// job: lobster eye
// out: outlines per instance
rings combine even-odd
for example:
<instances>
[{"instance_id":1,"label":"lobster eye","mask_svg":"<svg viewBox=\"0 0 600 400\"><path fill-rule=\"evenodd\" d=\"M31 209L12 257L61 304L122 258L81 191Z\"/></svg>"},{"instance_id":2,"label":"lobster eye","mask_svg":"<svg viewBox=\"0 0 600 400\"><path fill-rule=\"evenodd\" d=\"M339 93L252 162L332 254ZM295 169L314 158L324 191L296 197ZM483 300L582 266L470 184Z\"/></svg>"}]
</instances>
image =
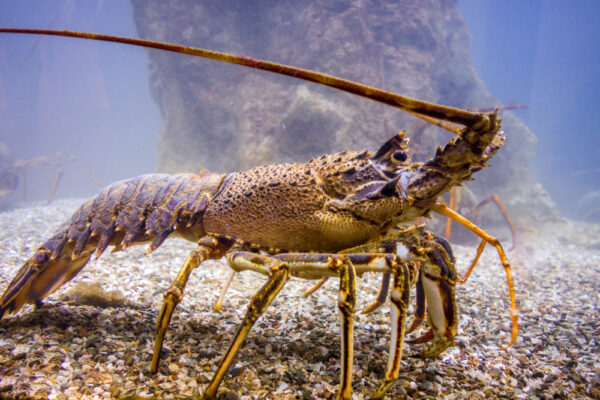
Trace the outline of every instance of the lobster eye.
<instances>
[{"instance_id":1,"label":"lobster eye","mask_svg":"<svg viewBox=\"0 0 600 400\"><path fill-rule=\"evenodd\" d=\"M393 163L401 163L407 160L408 156L407 152L403 150L398 150L393 153L391 158Z\"/></svg>"}]
</instances>

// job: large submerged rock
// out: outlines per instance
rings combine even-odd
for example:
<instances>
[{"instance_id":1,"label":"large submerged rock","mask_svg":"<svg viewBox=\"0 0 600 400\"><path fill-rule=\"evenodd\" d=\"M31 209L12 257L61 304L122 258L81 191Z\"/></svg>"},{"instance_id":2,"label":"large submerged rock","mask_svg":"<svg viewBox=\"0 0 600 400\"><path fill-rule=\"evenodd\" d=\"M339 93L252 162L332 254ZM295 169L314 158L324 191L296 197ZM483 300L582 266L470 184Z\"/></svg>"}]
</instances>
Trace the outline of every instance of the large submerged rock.
<instances>
[{"instance_id":1,"label":"large submerged rock","mask_svg":"<svg viewBox=\"0 0 600 400\"><path fill-rule=\"evenodd\" d=\"M500 105L478 77L472 66L468 50L469 33L454 0L406 1L326 1L304 2L273 0L252 1L228 0L197 2L190 0L160 1L132 0L136 25L141 38L194 46L253 57L315 70L432 102L463 108L493 107ZM375 149L397 131L405 129L410 139L413 160L424 160L451 137L449 133L424 123L401 111L331 89L268 73L188 56L150 50L151 90L163 113L164 128L159 138L159 169L166 172L207 170L232 171L267 163L307 160L320 154L350 149ZM499 193L514 218L556 215L555 207L539 184L533 181L528 168L536 139L524 123L510 112L502 112L503 126L509 142L492 160L492 167L478 173L468 187L479 199L490 193Z\"/></svg>"}]
</instances>

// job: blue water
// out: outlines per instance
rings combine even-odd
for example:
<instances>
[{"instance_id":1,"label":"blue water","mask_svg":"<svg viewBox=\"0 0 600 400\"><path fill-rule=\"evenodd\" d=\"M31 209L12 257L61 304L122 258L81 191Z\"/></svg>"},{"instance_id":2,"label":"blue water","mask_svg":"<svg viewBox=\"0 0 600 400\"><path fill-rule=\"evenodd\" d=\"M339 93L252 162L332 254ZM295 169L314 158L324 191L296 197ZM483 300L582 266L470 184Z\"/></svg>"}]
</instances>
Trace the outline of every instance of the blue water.
<instances>
[{"instance_id":1,"label":"blue water","mask_svg":"<svg viewBox=\"0 0 600 400\"><path fill-rule=\"evenodd\" d=\"M490 1L460 0L458 4L472 34L471 52L475 68L491 93L505 103L527 104L528 108L517 112L538 138L535 157L531 164L532 172L550 193L565 215L583 218L594 215L596 221L600 221L600 212L590 210L594 207L600 208L600 70L600 25L599 20L600 2L594 1Z\"/></svg>"},{"instance_id":2,"label":"blue water","mask_svg":"<svg viewBox=\"0 0 600 400\"><path fill-rule=\"evenodd\" d=\"M598 21L599 1L495 1L461 0L457 3L472 34L471 53L475 68L491 93L504 103L527 104L528 109L515 111L537 136L539 140L531 166L534 175L550 193L566 216L589 217L589 210L600 206L600 164L598 160L600 115L599 65L600 57L600 25ZM148 92L147 50L112 44L1 34L0 40L0 142L7 143L15 159L26 159L65 150L78 157L104 183L151 171L155 168L157 153L155 141L162 127L160 113ZM77 1L54 1L0 2L0 26L63 29L98 32L127 36L137 36L128 2ZM97 190L96 186L67 160L61 160L66 169L58 196L89 196ZM32 175L28 196L43 198L48 189L44 179Z\"/></svg>"},{"instance_id":3,"label":"blue water","mask_svg":"<svg viewBox=\"0 0 600 400\"><path fill-rule=\"evenodd\" d=\"M147 53L145 49L83 40L59 40L28 35L15 35L1 34L0 39L0 118L3 122L0 131L0 140L10 147L13 158L25 160L62 151L68 152L75 156L105 185L113 181L153 171L156 164L156 139L162 126L159 110L149 94ZM130 2L64 1L30 1L24 2L0 2L0 26L73 30L100 32L126 36L136 36ZM66 168L59 186L59 196L89 197L98 191L98 187L68 159L60 157L56 160ZM45 199L49 190L47 181L35 168L28 172L26 200ZM19 202L22 197L20 190L14 197ZM55 173L50 168L45 175L51 176Z\"/></svg>"}]
</instances>

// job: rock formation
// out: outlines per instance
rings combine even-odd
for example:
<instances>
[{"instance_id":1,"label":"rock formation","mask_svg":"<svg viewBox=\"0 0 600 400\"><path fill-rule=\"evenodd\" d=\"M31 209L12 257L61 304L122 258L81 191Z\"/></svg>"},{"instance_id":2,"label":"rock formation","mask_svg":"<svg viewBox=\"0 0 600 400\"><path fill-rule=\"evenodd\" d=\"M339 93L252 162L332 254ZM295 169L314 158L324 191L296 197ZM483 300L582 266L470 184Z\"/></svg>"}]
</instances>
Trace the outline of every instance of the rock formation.
<instances>
[{"instance_id":1,"label":"rock formation","mask_svg":"<svg viewBox=\"0 0 600 400\"><path fill-rule=\"evenodd\" d=\"M389 2L381 0L337 1L227 0L198 2L189 0L161 1L132 0L136 25L141 38L194 46L253 57L315 70L428 101L463 108L493 107L500 105L478 77L472 66L468 49L469 34L454 0L403 1ZM264 72L183 55L154 51L149 52L151 68L151 90L163 113L164 127L159 139L159 170L164 171L233 171L267 163L307 160L320 154L344 150L375 149L395 132L405 129L410 137L413 160L424 160L451 137L449 133L428 125L401 111L331 89ZM528 168L536 139L522 121L510 112L502 112L504 132L509 136L508 143L491 162L492 167L478 173L468 186L478 199L492 192L500 195L513 217L556 215L555 207L540 185L533 181Z\"/></svg>"}]
</instances>

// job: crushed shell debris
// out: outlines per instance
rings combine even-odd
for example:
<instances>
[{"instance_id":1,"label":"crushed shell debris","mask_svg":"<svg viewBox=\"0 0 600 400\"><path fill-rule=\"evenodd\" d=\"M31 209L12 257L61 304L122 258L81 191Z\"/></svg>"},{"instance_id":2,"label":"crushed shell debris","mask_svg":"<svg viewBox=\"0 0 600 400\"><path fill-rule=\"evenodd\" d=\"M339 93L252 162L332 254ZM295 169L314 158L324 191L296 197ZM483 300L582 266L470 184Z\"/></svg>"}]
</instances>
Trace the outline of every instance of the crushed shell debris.
<instances>
[{"instance_id":1,"label":"crushed shell debris","mask_svg":"<svg viewBox=\"0 0 600 400\"><path fill-rule=\"evenodd\" d=\"M211 310L227 268L223 261L207 262L192 274L183 302L178 306L166 338L163 358L157 376L149 373L155 321L165 291L195 244L173 239L147 257L142 246L104 256L87 266L74 281L50 296L41 310L29 309L0 321L0 398L80 399L145 398L180 399L198 395L209 381L244 312L250 296L265 280L249 272L236 276L220 314ZM514 267L521 330L518 342L506 352L502 347L507 342L510 328L505 276L494 252L488 249L468 282L457 289L460 322L456 345L433 359L416 359L417 345L406 345L400 379L388 393L388 397L467 399L502 398L531 399L558 398L600 398L600 227L560 221L554 229L545 229L509 254ZM333 399L338 383L340 337L336 299L337 285L333 280L307 299L300 295L312 282L293 279L258 321L220 388L221 399ZM0 213L0 288L4 288L28 256L80 204L80 200L61 200L47 206L24 208ZM389 313L386 307L369 315L356 314L355 333L354 399L365 399L375 391L385 370L389 333ZM372 301L379 287L380 276L365 276L359 280L359 309ZM455 245L459 271L465 271L476 248ZM542 237L544 230L555 235Z\"/></svg>"}]
</instances>

